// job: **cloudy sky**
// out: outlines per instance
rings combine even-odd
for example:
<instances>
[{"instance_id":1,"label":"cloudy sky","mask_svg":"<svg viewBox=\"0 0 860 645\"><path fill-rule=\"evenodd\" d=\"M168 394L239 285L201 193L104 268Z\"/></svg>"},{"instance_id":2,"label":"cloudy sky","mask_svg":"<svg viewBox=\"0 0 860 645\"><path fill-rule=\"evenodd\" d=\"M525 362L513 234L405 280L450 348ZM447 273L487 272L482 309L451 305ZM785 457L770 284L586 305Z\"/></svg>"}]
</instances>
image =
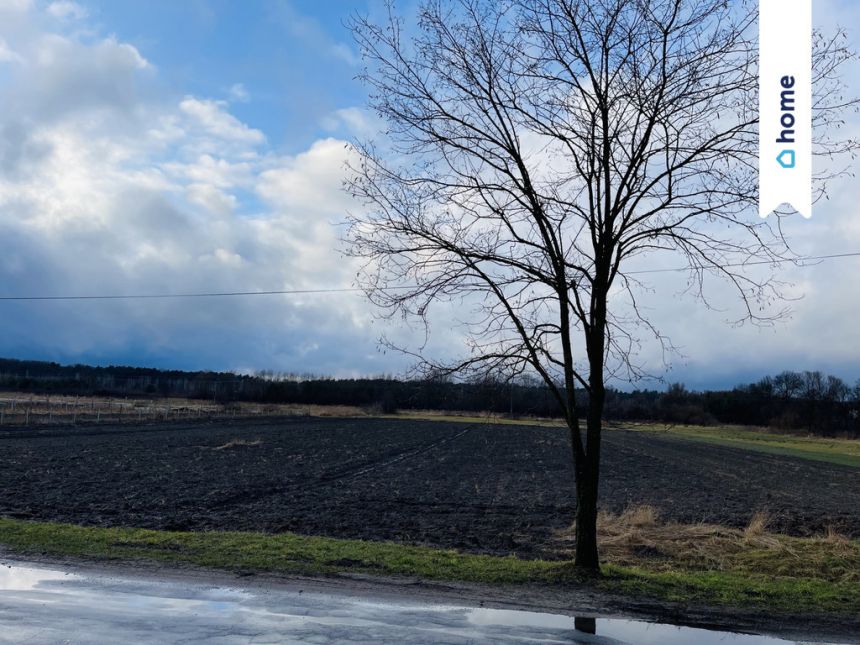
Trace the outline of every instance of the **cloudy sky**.
<instances>
[{"instance_id":1,"label":"cloudy sky","mask_svg":"<svg viewBox=\"0 0 860 645\"><path fill-rule=\"evenodd\" d=\"M353 79L361 62L343 22L353 10L371 14L381 8L374 0L313 1L147 0L0 0L0 296L180 293L352 287L356 267L338 252L343 216L354 207L340 189L350 139L374 130L362 86ZM359 294L157 300L0 302L0 356L86 363L249 371L264 369L341 376L400 372L409 362L405 357L377 350L381 332L408 338L411 332L377 320ZM724 311L709 311L678 294L684 277L655 273L648 303L653 319L681 350L666 378L702 388L731 385L785 369L822 369L854 381L860 377L860 258L849 258L784 272L795 300L791 319L770 329L729 327L731 301ZM860 215L858 182L850 178L833 187L830 201L817 207L812 221L791 220L788 232L800 252L813 255L860 251ZM860 47L860 6L849 0L815 0L817 23L855 27L851 40ZM461 337L449 331L443 309L433 347L442 353L457 354ZM645 346L640 361L661 373L658 348ZM860 92L860 69L853 68L849 81Z\"/></svg>"}]
</instances>

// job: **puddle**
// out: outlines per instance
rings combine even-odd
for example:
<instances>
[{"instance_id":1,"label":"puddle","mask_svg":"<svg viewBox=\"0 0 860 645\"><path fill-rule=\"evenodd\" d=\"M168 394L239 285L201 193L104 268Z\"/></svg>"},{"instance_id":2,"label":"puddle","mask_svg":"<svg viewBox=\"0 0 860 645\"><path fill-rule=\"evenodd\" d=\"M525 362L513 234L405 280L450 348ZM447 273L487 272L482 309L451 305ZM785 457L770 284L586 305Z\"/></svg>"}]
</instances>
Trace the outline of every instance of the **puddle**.
<instances>
[{"instance_id":1,"label":"puddle","mask_svg":"<svg viewBox=\"0 0 860 645\"><path fill-rule=\"evenodd\" d=\"M567 642L571 643L658 645L689 645L693 642L697 645L770 645L796 642L761 635L741 634L622 619L575 619L568 616L518 611L477 609L472 611L471 620L520 627L552 627L556 629L575 630L577 626L584 632Z\"/></svg>"},{"instance_id":2,"label":"puddle","mask_svg":"<svg viewBox=\"0 0 860 645\"><path fill-rule=\"evenodd\" d=\"M331 594L275 589L246 589L209 586L198 582L163 581L103 574L80 574L6 561L0 569L0 643L17 643L29 640L38 643L163 643L196 641L211 643L411 643L455 644L476 643L555 643L601 645L735 645L771 645L794 642L765 636L737 634L618 619L586 619L546 613L413 603L404 598L402 603Z\"/></svg>"}]
</instances>

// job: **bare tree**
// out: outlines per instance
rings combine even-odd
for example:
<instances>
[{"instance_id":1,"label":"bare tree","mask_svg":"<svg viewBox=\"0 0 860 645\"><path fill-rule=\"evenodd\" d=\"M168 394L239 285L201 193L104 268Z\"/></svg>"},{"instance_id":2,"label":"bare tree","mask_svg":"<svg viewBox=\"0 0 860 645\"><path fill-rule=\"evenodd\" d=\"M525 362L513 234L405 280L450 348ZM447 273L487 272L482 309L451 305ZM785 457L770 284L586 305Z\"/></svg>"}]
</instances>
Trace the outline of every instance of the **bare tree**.
<instances>
[{"instance_id":1,"label":"bare tree","mask_svg":"<svg viewBox=\"0 0 860 645\"><path fill-rule=\"evenodd\" d=\"M526 373L538 374L554 395L569 427L576 482L576 567L588 572L599 568L596 529L602 419L607 377L637 378L643 372L634 360L642 332L669 346L638 305L643 289L630 267L638 257L663 251L683 258L689 270L691 291L703 298L706 277L719 276L735 289L749 321L766 322L779 316L779 284L757 266L793 258L775 217L763 222L757 215L757 10L750 4L720 0L465 0L446 2L431 0L422 5L416 32L411 37L391 6L384 24L356 17L351 24L367 65L363 78L371 89L371 104L387 125L384 138L356 144L360 159L348 188L367 205L367 215L354 216L348 237L352 254L367 260L359 282L385 314L427 319L429 309L439 300L459 300L472 348L464 359L441 366L453 372L489 371L510 376ZM856 142L831 137L841 112L854 104L840 98L839 69L852 58L842 34L815 40L817 152L833 155L856 150ZM580 408L579 390L585 393L588 405ZM839 173L830 167L821 180Z\"/></svg>"}]
</instances>

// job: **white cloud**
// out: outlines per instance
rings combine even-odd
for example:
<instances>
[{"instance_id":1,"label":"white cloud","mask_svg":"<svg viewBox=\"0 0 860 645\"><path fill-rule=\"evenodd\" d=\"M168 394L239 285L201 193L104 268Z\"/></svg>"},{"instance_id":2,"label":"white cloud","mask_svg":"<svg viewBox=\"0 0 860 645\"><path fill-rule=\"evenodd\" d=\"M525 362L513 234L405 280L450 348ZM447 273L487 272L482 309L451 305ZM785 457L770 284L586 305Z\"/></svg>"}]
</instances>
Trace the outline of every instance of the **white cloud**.
<instances>
[{"instance_id":1,"label":"white cloud","mask_svg":"<svg viewBox=\"0 0 860 645\"><path fill-rule=\"evenodd\" d=\"M242 83L237 83L230 86L228 93L231 100L244 103L250 101L250 95L249 93Z\"/></svg>"},{"instance_id":2,"label":"white cloud","mask_svg":"<svg viewBox=\"0 0 860 645\"><path fill-rule=\"evenodd\" d=\"M358 107L350 107L336 110L322 119L321 124L328 132L335 132L343 128L349 135L362 137L371 136L384 129L377 118L366 110Z\"/></svg>"},{"instance_id":3,"label":"white cloud","mask_svg":"<svg viewBox=\"0 0 860 645\"><path fill-rule=\"evenodd\" d=\"M8 44L4 39L0 38L0 63L23 63L24 59L16 52L10 48Z\"/></svg>"},{"instance_id":4,"label":"white cloud","mask_svg":"<svg viewBox=\"0 0 860 645\"><path fill-rule=\"evenodd\" d=\"M346 202L340 190L346 153L345 142L326 138L296 155L284 156L270 148L263 133L233 116L227 103L193 95L175 99L158 87L157 72L137 49L112 37L82 41L67 33L47 31L31 21L29 39L0 29L2 38L16 37L16 48L32 59L31 68L0 79L0 236L9 246L0 257L0 283L5 294L110 294L272 290L296 287L349 285L355 268L336 253L337 232L332 223L341 220ZM7 306L0 315L0 355L49 357L58 360L128 360L193 367L228 368L239 365L346 374L375 372L374 336L361 297L335 299L267 297L235 299L58 303L45 307ZM366 348L357 353L343 351L343 345Z\"/></svg>"},{"instance_id":5,"label":"white cloud","mask_svg":"<svg viewBox=\"0 0 860 645\"><path fill-rule=\"evenodd\" d=\"M354 67L359 65L361 61L360 59L350 47L344 43L337 42L331 45L329 49L333 56Z\"/></svg>"},{"instance_id":6,"label":"white cloud","mask_svg":"<svg viewBox=\"0 0 860 645\"><path fill-rule=\"evenodd\" d=\"M342 190L344 168L351 150L344 141L332 138L315 141L310 149L294 157L284 159L277 168L265 171L260 175L259 192L268 202L283 208L294 208L309 213L345 211L350 204L349 198Z\"/></svg>"},{"instance_id":7,"label":"white cloud","mask_svg":"<svg viewBox=\"0 0 860 645\"><path fill-rule=\"evenodd\" d=\"M207 185L222 189L227 189L237 187L250 187L254 182L258 169L256 164L246 161L233 161L220 157L216 157L209 154L203 154L186 163L170 162L165 163L164 168L177 178L188 180L200 184Z\"/></svg>"},{"instance_id":8,"label":"white cloud","mask_svg":"<svg viewBox=\"0 0 860 645\"><path fill-rule=\"evenodd\" d=\"M32 0L0 0L0 12L7 13L25 13L29 11L33 4Z\"/></svg>"},{"instance_id":9,"label":"white cloud","mask_svg":"<svg viewBox=\"0 0 860 645\"><path fill-rule=\"evenodd\" d=\"M35 61L37 65L53 72L57 75L73 70L79 71L84 65L97 68L88 71L106 74L122 73L127 70L139 70L149 68L150 64L133 45L118 42L114 37L105 38L92 45L86 45L56 34L47 34L41 38L37 45Z\"/></svg>"},{"instance_id":10,"label":"white cloud","mask_svg":"<svg viewBox=\"0 0 860 645\"><path fill-rule=\"evenodd\" d=\"M233 215L235 212L238 204L238 200L235 196L216 187L210 184L202 183L194 183L187 185L185 193L186 197L190 203L196 205L213 214L225 217Z\"/></svg>"},{"instance_id":11,"label":"white cloud","mask_svg":"<svg viewBox=\"0 0 860 645\"><path fill-rule=\"evenodd\" d=\"M87 17L88 13L86 9L80 5L69 0L59 0L50 4L45 11L55 18L62 20L81 20Z\"/></svg>"},{"instance_id":12,"label":"white cloud","mask_svg":"<svg viewBox=\"0 0 860 645\"><path fill-rule=\"evenodd\" d=\"M244 143L259 144L265 142L265 137L261 131L249 127L227 112L225 103L217 101L200 99L188 96L180 104L181 111L194 119L199 126L210 135L225 140Z\"/></svg>"}]
</instances>

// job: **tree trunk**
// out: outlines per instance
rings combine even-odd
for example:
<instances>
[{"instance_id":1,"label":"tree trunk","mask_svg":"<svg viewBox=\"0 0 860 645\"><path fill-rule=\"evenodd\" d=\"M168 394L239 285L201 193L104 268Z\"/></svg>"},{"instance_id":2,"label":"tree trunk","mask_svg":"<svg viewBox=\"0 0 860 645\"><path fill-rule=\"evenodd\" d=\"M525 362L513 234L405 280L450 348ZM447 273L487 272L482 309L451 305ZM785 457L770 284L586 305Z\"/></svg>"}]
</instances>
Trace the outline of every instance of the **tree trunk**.
<instances>
[{"instance_id":1,"label":"tree trunk","mask_svg":"<svg viewBox=\"0 0 860 645\"><path fill-rule=\"evenodd\" d=\"M576 537L575 568L579 571L591 574L599 572L599 562L597 542L597 483L598 479L597 473L586 467L585 472L578 473L576 485L576 508L575 527Z\"/></svg>"},{"instance_id":2,"label":"tree trunk","mask_svg":"<svg viewBox=\"0 0 860 645\"><path fill-rule=\"evenodd\" d=\"M603 358L605 319L605 298L598 302L597 310L600 315L598 331L599 336L590 338L589 348L591 373L590 378L589 404L586 422L586 441L582 451L575 451L577 509L576 514L576 548L575 567L578 571L592 575L599 572L599 559L597 541L597 509L599 485L602 420L605 400L605 389L603 377Z\"/></svg>"},{"instance_id":3,"label":"tree trunk","mask_svg":"<svg viewBox=\"0 0 860 645\"><path fill-rule=\"evenodd\" d=\"M575 568L584 573L593 574L599 572L599 561L597 541L597 511L600 461L600 434L602 426L603 396L599 395L590 397L587 421L587 440L584 452L574 451L576 482L576 512L575 523L576 541Z\"/></svg>"}]
</instances>

